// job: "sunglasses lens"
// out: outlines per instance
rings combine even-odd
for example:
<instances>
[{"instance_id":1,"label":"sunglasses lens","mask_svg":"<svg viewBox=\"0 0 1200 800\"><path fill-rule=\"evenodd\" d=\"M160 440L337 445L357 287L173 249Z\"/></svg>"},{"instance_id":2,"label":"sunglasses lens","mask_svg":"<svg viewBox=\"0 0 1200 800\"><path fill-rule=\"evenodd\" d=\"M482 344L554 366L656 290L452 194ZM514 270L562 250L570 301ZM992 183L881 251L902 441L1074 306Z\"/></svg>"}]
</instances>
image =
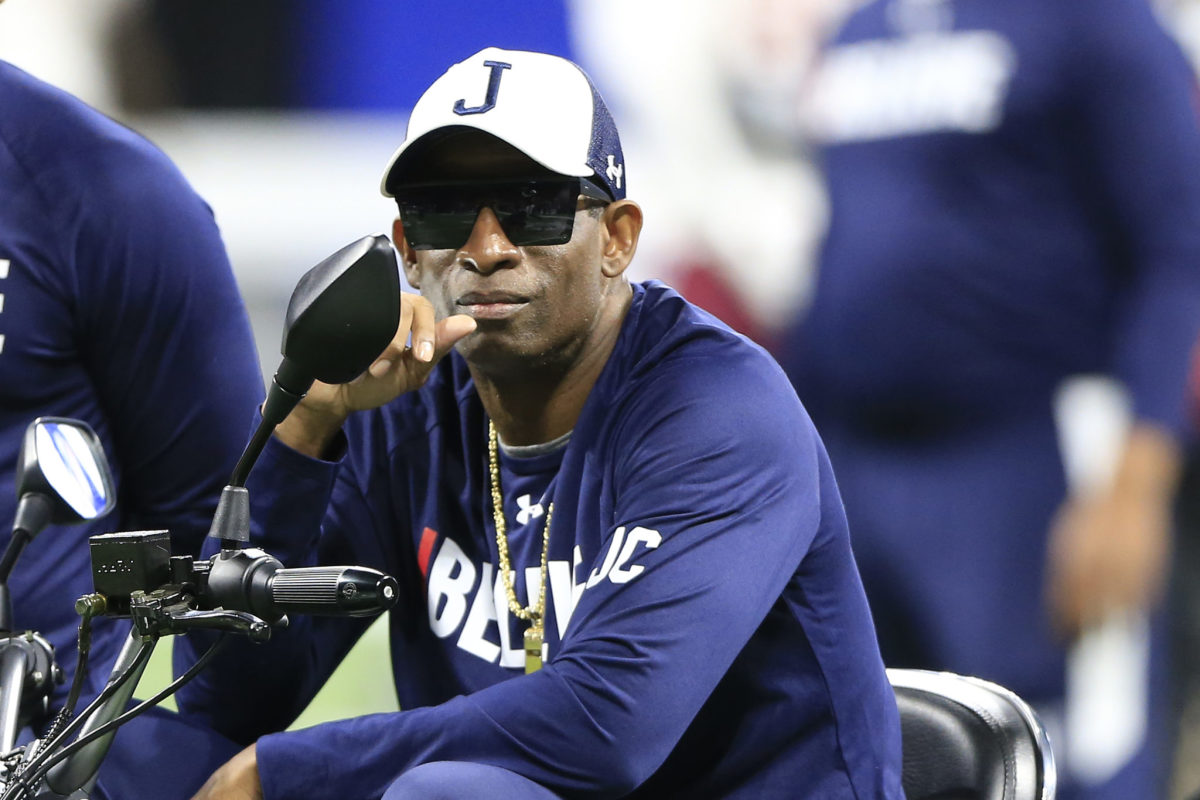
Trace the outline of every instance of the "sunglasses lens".
<instances>
[{"instance_id":1,"label":"sunglasses lens","mask_svg":"<svg viewBox=\"0 0 1200 800\"><path fill-rule=\"evenodd\" d=\"M418 207L406 207L401 203L400 216L404 227L405 237L414 250L451 249L460 246L468 240L477 215L476 211L462 214L432 213Z\"/></svg>"},{"instance_id":2,"label":"sunglasses lens","mask_svg":"<svg viewBox=\"0 0 1200 800\"><path fill-rule=\"evenodd\" d=\"M468 239L479 210L461 194L446 186L417 186L406 189L403 194L397 194L396 199L406 239L415 250L446 249L458 247Z\"/></svg>"},{"instance_id":3,"label":"sunglasses lens","mask_svg":"<svg viewBox=\"0 0 1200 800\"><path fill-rule=\"evenodd\" d=\"M573 179L511 182L493 184L431 185L406 187L396 198L407 241L416 250L460 248L468 239L481 209L487 207L495 213L506 236L513 245L532 246L563 244L571 238L579 187L578 181Z\"/></svg>"}]
</instances>

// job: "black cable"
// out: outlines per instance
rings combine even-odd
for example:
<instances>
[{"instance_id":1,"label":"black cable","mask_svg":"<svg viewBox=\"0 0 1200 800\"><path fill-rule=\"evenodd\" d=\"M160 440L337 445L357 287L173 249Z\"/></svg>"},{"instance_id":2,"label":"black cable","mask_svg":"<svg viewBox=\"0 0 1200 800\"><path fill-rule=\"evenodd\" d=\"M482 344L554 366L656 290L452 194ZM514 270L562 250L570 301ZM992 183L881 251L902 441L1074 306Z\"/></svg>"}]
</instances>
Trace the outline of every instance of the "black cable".
<instances>
[{"instance_id":1,"label":"black cable","mask_svg":"<svg viewBox=\"0 0 1200 800\"><path fill-rule=\"evenodd\" d=\"M81 693L89 658L91 639L91 615L83 615L78 632L78 655L76 668L66 705L63 710L68 717L72 715Z\"/></svg>"},{"instance_id":2,"label":"black cable","mask_svg":"<svg viewBox=\"0 0 1200 800\"><path fill-rule=\"evenodd\" d=\"M62 740L77 730L89 716L95 712L99 707L116 693L124 683L128 681L149 659L153 649L152 644L143 642L133 662L118 676L110 681L98 695L88 705L53 741L46 741L39 754L39 758L49 751L60 744Z\"/></svg>"},{"instance_id":3,"label":"black cable","mask_svg":"<svg viewBox=\"0 0 1200 800\"><path fill-rule=\"evenodd\" d=\"M26 784L23 791L36 785L49 771L52 767L99 738L114 730L164 700L196 676L218 653L228 641L227 634L223 633L187 671L158 693L117 717L105 723L53 754L36 768L36 772L29 779L30 769L26 769L14 785L22 783Z\"/></svg>"},{"instance_id":4,"label":"black cable","mask_svg":"<svg viewBox=\"0 0 1200 800\"><path fill-rule=\"evenodd\" d=\"M91 714L95 712L99 706L109 699L128 679L147 662L154 647L144 641L133 662L118 676L109 682L96 698L52 740L45 741L41 749L7 788L2 796L3 800L16 800L22 795L14 792L19 786L23 792L31 788L26 778L42 766L56 747L71 734L75 732Z\"/></svg>"},{"instance_id":5,"label":"black cable","mask_svg":"<svg viewBox=\"0 0 1200 800\"><path fill-rule=\"evenodd\" d=\"M72 717L81 692L87 667L91 640L91 615L84 615L81 620L78 631L78 643L76 668L66 704L57 714L42 738L51 742Z\"/></svg>"}]
</instances>

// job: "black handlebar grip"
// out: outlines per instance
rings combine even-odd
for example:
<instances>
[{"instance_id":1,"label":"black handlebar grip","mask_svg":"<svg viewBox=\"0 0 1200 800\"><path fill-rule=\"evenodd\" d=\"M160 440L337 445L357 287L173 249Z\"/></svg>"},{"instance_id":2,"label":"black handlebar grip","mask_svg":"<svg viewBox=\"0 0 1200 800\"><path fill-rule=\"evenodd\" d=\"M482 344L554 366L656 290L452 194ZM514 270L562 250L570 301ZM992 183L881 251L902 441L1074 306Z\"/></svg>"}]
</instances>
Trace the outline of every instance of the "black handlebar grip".
<instances>
[{"instance_id":1,"label":"black handlebar grip","mask_svg":"<svg viewBox=\"0 0 1200 800\"><path fill-rule=\"evenodd\" d=\"M280 569L267 581L271 602L280 612L335 616L370 616L393 607L398 600L398 585L393 577L373 569L354 566L321 566L317 567Z\"/></svg>"}]
</instances>

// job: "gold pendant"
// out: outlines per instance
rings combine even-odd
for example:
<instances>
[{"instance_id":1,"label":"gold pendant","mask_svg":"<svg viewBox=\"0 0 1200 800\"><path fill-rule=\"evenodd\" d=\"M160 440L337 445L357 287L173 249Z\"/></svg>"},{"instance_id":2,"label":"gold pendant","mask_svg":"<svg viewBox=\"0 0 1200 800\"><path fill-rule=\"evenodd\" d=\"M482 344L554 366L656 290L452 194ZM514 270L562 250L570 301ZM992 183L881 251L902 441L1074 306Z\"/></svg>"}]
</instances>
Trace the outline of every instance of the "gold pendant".
<instances>
[{"instance_id":1,"label":"gold pendant","mask_svg":"<svg viewBox=\"0 0 1200 800\"><path fill-rule=\"evenodd\" d=\"M532 626L524 631L525 670L526 674L532 673L542 668L543 658L543 641L540 626Z\"/></svg>"}]
</instances>

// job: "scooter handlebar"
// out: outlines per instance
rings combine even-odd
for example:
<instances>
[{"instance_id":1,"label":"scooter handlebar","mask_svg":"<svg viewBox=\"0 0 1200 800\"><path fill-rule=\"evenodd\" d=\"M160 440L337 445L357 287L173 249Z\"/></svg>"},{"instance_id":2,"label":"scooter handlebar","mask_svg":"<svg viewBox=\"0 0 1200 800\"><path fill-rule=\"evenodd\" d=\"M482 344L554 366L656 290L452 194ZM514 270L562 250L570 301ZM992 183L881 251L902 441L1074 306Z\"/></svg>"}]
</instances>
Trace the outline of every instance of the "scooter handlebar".
<instances>
[{"instance_id":1,"label":"scooter handlebar","mask_svg":"<svg viewBox=\"0 0 1200 800\"><path fill-rule=\"evenodd\" d=\"M250 548L223 551L211 559L206 586L200 593L205 605L250 612L272 623L289 613L317 615L362 617L374 615L395 605L399 594L396 579L377 570L356 566L324 566L286 569L278 560L261 550Z\"/></svg>"}]
</instances>

